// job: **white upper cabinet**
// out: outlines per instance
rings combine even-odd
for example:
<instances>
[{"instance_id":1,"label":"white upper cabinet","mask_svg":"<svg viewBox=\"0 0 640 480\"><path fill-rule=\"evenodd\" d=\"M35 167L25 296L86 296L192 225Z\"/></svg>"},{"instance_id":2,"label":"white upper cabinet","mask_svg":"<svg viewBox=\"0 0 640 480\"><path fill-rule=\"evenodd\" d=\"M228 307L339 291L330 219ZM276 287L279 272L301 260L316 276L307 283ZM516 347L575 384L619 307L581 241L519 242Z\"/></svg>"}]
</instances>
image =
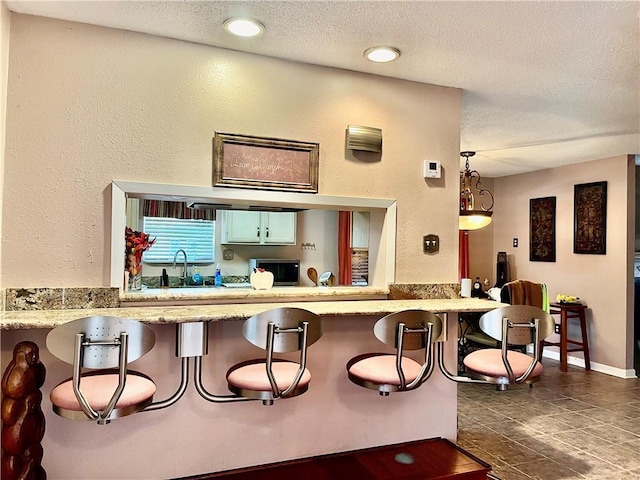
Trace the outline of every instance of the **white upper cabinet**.
<instances>
[{"instance_id":1,"label":"white upper cabinet","mask_svg":"<svg viewBox=\"0 0 640 480\"><path fill-rule=\"evenodd\" d=\"M263 228L264 244L285 245L296 245L296 226L297 214L293 212L262 212L262 217L261 219Z\"/></svg>"},{"instance_id":2,"label":"white upper cabinet","mask_svg":"<svg viewBox=\"0 0 640 480\"><path fill-rule=\"evenodd\" d=\"M251 244L274 245L296 245L296 212L265 212L245 211L227 210L221 212L222 228L222 244Z\"/></svg>"},{"instance_id":3,"label":"white upper cabinet","mask_svg":"<svg viewBox=\"0 0 640 480\"><path fill-rule=\"evenodd\" d=\"M221 219L222 221L222 243L260 244L260 232L261 212L222 211Z\"/></svg>"}]
</instances>

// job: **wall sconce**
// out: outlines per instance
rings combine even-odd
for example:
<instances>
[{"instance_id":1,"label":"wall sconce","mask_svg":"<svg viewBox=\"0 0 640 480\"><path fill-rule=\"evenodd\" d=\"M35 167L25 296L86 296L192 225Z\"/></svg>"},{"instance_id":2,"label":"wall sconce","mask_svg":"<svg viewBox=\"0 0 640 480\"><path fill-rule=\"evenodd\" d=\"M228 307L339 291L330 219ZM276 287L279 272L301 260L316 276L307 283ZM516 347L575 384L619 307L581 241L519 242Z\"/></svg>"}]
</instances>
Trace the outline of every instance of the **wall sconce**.
<instances>
[{"instance_id":1,"label":"wall sconce","mask_svg":"<svg viewBox=\"0 0 640 480\"><path fill-rule=\"evenodd\" d=\"M360 126L349 125L347 129L347 149L359 151L382 152L382 130L377 128Z\"/></svg>"},{"instance_id":2,"label":"wall sconce","mask_svg":"<svg viewBox=\"0 0 640 480\"><path fill-rule=\"evenodd\" d=\"M482 228L490 224L492 213L491 209L494 203L494 199L491 192L481 188L481 175L475 170L470 170L469 163L469 158L475 155L475 152L469 151L464 151L459 154L466 159L465 170L461 174L460 202L459 225L459 230L474 230ZM490 204L486 207L483 202L478 210L475 207L475 199L473 190L476 190L479 196L489 196Z\"/></svg>"}]
</instances>

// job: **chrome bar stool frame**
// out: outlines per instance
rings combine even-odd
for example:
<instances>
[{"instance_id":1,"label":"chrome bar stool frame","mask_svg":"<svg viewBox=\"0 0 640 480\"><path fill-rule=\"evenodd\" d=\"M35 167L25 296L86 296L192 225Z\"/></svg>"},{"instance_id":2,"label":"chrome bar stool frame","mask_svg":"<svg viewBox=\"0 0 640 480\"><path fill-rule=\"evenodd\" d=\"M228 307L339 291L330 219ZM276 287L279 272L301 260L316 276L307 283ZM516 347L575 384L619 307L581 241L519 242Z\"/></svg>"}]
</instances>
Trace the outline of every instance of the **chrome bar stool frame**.
<instances>
[{"instance_id":1,"label":"chrome bar stool frame","mask_svg":"<svg viewBox=\"0 0 640 480\"><path fill-rule=\"evenodd\" d=\"M202 381L203 365L203 357L208 354L208 322L201 322L181 324L180 342L194 359L195 364L194 375L195 387L200 396L209 402L220 403L241 402L259 400L265 405L272 405L276 399L283 399L299 395L308 390L308 381L303 381L303 375L308 374L307 365L307 349L322 336L322 326L320 317L304 309L283 307L262 312L246 320L243 326L243 334L249 342L265 351L265 357L241 362L231 367L226 374L229 390L233 393L224 395L209 393ZM265 390L256 390L237 385L230 379L230 375L244 367L263 364L269 388ZM291 383L284 388L278 387L278 375L275 371L284 363L297 365L296 373ZM273 353L285 353L300 351L299 363L275 358ZM196 333L185 333L189 330Z\"/></svg>"},{"instance_id":2,"label":"chrome bar stool frame","mask_svg":"<svg viewBox=\"0 0 640 480\"><path fill-rule=\"evenodd\" d=\"M265 351L265 358L261 358L242 362L231 367L226 374L229 390L240 396L262 400L264 405L272 405L275 399L282 399L297 396L307 391L310 379L310 372L306 369L308 348L320 339L323 333L321 320L318 315L300 308L283 307L262 312L246 320L243 326L243 335L249 342ZM256 379L246 382L247 377L255 377L255 368L263 366L269 385L268 389L254 385ZM299 362L287 360L274 358L274 353L291 353L299 351ZM285 369L291 370L295 365L298 369L290 383L284 379L290 374L284 373ZM278 386L279 378L285 386Z\"/></svg>"},{"instance_id":3,"label":"chrome bar stool frame","mask_svg":"<svg viewBox=\"0 0 640 480\"><path fill-rule=\"evenodd\" d=\"M465 362L468 374L464 376L451 374L446 367L442 346L438 344L438 364L441 371L447 379L460 383L495 384L500 392L508 389L508 385L525 383L530 385L538 381L543 366L539 362L541 355L542 341L554 331L554 322L551 315L536 307L521 305L513 305L492 310L482 315L480 325L483 330L493 338L500 342L500 348L478 350L466 356L465 360L480 356L487 357L494 365L492 374L472 368ZM516 351L509 350L509 345L525 346L533 343L533 356ZM517 372L513 365L514 361L518 363ZM496 372L504 368L504 372Z\"/></svg>"},{"instance_id":4,"label":"chrome bar stool frame","mask_svg":"<svg viewBox=\"0 0 640 480\"><path fill-rule=\"evenodd\" d=\"M176 403L186 391L188 374L188 358L182 358L181 381L176 392L168 399L153 403L155 384L151 378L139 372L128 370L128 364L149 352L155 346L155 334L151 328L140 322L131 319L107 316L92 316L78 319L55 328L46 336L47 349L55 356L72 365L73 371L71 378L60 383L52 392L52 397L58 397L59 388L63 388L71 382L73 393L80 410L68 405L64 406L59 405L52 399L52 407L55 413L65 418L76 420L92 420L101 425L108 424L111 420L139 412L155 410L167 407ZM118 379L117 384L104 408L99 409L93 407L82 387L83 381L94 383L105 378L117 374ZM131 376L137 377L136 382L147 386L153 392L132 403L128 401L124 407L118 404L126 393L127 378ZM94 371L82 373L86 369Z\"/></svg>"},{"instance_id":5,"label":"chrome bar stool frame","mask_svg":"<svg viewBox=\"0 0 640 480\"><path fill-rule=\"evenodd\" d=\"M395 348L395 354L388 353L367 353L356 356L349 360L346 366L349 380L355 384L368 389L375 390L382 396L387 396L392 392L410 391L420 387L431 375L434 369L433 352L432 346L435 340L439 338L442 332L442 319L433 313L422 310L406 310L389 314L378 320L374 326L374 334L378 340ZM424 348L424 357L421 365L405 356L405 350L419 350ZM414 370L415 376L407 383L406 368ZM370 369L394 370L391 372L366 372ZM389 381L381 379L380 373L384 373L383 377L389 377ZM388 364L393 357L394 361L393 368ZM391 380L388 374L398 376Z\"/></svg>"}]
</instances>

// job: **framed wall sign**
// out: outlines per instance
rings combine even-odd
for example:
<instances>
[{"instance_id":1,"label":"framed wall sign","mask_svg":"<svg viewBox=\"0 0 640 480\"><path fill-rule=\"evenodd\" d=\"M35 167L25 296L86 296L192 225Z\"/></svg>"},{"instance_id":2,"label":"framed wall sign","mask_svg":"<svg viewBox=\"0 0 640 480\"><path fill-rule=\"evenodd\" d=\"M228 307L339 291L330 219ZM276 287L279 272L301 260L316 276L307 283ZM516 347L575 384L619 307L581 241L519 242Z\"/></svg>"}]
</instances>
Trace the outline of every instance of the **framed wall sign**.
<instances>
[{"instance_id":1,"label":"framed wall sign","mask_svg":"<svg viewBox=\"0 0 640 480\"><path fill-rule=\"evenodd\" d=\"M583 184L578 184L574 186L574 253L583 254L606 254L606 219L607 197L607 181L598 182Z\"/></svg>"},{"instance_id":2,"label":"framed wall sign","mask_svg":"<svg viewBox=\"0 0 640 480\"><path fill-rule=\"evenodd\" d=\"M556 206L556 197L539 198L530 199L530 261L551 262L556 262L556 230L555 226Z\"/></svg>"},{"instance_id":3,"label":"framed wall sign","mask_svg":"<svg viewBox=\"0 0 640 480\"><path fill-rule=\"evenodd\" d=\"M222 186L317 193L318 187L319 144L270 138L221 133L216 132L213 139L213 186Z\"/></svg>"}]
</instances>

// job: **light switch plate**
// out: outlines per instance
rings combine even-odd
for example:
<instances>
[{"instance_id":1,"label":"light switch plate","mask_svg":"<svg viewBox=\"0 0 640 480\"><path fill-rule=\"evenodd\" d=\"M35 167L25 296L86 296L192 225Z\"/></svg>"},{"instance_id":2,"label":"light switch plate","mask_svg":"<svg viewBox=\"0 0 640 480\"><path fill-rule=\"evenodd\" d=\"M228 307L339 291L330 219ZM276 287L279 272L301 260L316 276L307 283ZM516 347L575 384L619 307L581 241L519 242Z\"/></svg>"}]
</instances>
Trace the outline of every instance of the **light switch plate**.
<instances>
[{"instance_id":1,"label":"light switch plate","mask_svg":"<svg viewBox=\"0 0 640 480\"><path fill-rule=\"evenodd\" d=\"M423 236L423 250L424 254L429 253L433 254L438 252L440 247L439 236L432 234Z\"/></svg>"}]
</instances>

